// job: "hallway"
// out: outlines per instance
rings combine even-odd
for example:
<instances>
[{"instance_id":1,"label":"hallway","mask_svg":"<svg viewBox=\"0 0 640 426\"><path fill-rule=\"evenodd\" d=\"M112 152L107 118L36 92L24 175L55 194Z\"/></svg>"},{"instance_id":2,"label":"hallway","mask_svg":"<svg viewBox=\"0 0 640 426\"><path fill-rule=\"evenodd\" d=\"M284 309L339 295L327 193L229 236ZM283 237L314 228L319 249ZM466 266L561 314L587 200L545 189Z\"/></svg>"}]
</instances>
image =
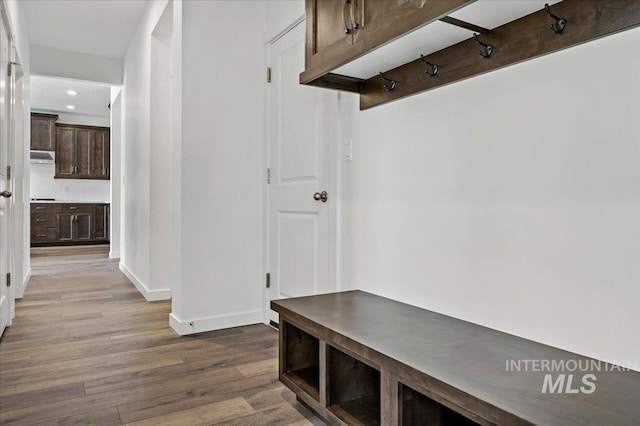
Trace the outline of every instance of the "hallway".
<instances>
[{"instance_id":1,"label":"hallway","mask_svg":"<svg viewBox=\"0 0 640 426\"><path fill-rule=\"evenodd\" d=\"M104 251L80 255L63 251L62 255L32 257L33 274L24 298L16 303L16 318L0 342L0 424L181 424L320 424L277 379L277 333L265 325L256 325L180 337L168 325L170 301L148 303L119 270L117 261L109 259Z\"/></svg>"}]
</instances>

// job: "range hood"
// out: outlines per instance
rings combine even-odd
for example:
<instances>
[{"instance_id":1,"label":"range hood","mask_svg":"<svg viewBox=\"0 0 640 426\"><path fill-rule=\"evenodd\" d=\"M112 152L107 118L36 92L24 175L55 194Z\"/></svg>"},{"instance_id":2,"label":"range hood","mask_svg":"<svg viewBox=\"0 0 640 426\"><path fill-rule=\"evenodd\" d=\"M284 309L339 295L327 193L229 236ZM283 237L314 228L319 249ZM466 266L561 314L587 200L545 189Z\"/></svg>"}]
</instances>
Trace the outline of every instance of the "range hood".
<instances>
[{"instance_id":1,"label":"range hood","mask_svg":"<svg viewBox=\"0 0 640 426\"><path fill-rule=\"evenodd\" d=\"M30 151L30 162L37 164L54 164L54 153L47 151Z\"/></svg>"}]
</instances>

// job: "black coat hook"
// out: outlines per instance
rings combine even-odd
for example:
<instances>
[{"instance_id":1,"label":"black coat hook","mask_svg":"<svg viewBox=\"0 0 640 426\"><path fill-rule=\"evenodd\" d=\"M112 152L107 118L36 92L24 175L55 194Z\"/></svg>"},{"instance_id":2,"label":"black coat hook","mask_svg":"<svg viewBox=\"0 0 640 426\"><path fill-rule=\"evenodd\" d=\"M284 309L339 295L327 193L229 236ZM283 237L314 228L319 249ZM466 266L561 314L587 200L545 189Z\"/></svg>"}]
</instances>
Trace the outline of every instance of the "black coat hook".
<instances>
[{"instance_id":1,"label":"black coat hook","mask_svg":"<svg viewBox=\"0 0 640 426\"><path fill-rule=\"evenodd\" d=\"M484 47L484 52L480 51L479 53L482 57L486 58L490 57L493 51L493 46L491 45L486 44L482 42L478 39L478 35L474 33L474 35L473 36L476 42Z\"/></svg>"},{"instance_id":2,"label":"black coat hook","mask_svg":"<svg viewBox=\"0 0 640 426\"><path fill-rule=\"evenodd\" d=\"M424 55L422 55L420 56L423 62L428 66L425 72L429 76L436 76L438 72L438 66L429 62L425 59ZM430 72L428 67L431 67L431 71Z\"/></svg>"},{"instance_id":3,"label":"black coat hook","mask_svg":"<svg viewBox=\"0 0 640 426\"><path fill-rule=\"evenodd\" d=\"M545 10L549 16L553 18L556 22L549 27L557 34L562 33L566 25L566 20L562 18L557 17L557 16L551 13L550 9L549 4L545 4Z\"/></svg>"},{"instance_id":4,"label":"black coat hook","mask_svg":"<svg viewBox=\"0 0 640 426\"><path fill-rule=\"evenodd\" d=\"M389 83L389 86L386 85L388 84L384 84L384 89L387 91L394 91L396 87L396 81L385 77L381 71L379 74L379 76L387 82Z\"/></svg>"}]
</instances>

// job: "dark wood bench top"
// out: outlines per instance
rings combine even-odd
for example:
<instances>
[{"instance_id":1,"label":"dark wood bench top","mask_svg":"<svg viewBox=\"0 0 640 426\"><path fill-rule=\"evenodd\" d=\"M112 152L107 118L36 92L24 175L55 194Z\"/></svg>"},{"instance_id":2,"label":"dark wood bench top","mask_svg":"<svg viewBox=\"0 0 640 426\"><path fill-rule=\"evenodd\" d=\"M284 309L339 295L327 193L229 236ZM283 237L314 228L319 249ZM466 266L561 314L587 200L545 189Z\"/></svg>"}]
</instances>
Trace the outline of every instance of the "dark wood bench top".
<instances>
[{"instance_id":1,"label":"dark wood bench top","mask_svg":"<svg viewBox=\"0 0 640 426\"><path fill-rule=\"evenodd\" d=\"M640 373L616 368L609 364L546 345L433 312L360 291L338 293L273 301L271 307L285 317L301 317L320 327L330 330L442 382L528 422L545 425L588 424L615 425L640 425ZM554 382L561 373L574 374L572 389L579 389L585 374L595 374L594 393L561 393L542 393L545 375L551 374ZM573 362L577 362L590 371L532 371L532 364L526 372L524 360L571 361L566 365L572 368ZM507 362L521 360L522 371L507 371ZM590 368L599 365L601 370Z\"/></svg>"}]
</instances>

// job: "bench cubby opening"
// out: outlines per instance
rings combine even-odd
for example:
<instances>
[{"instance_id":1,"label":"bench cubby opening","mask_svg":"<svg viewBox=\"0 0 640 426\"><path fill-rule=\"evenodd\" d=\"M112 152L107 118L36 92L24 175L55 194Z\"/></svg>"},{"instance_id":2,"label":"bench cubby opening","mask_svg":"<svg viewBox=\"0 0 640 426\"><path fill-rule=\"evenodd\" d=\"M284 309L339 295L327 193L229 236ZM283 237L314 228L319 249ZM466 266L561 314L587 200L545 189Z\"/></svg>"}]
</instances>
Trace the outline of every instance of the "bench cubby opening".
<instances>
[{"instance_id":1,"label":"bench cubby opening","mask_svg":"<svg viewBox=\"0 0 640 426\"><path fill-rule=\"evenodd\" d=\"M352 357L333 347L329 346L328 357L328 370L329 379L327 405L330 411L348 424L380 425L380 371Z\"/></svg>"},{"instance_id":2,"label":"bench cubby opening","mask_svg":"<svg viewBox=\"0 0 640 426\"><path fill-rule=\"evenodd\" d=\"M474 426L478 424L455 411L404 384L399 383L398 390L398 407L399 419L398 424L404 426L412 426L421 424L439 426Z\"/></svg>"},{"instance_id":3,"label":"bench cubby opening","mask_svg":"<svg viewBox=\"0 0 640 426\"><path fill-rule=\"evenodd\" d=\"M285 340L284 363L285 369L284 376L310 395L316 400L319 400L319 339L285 321L284 326Z\"/></svg>"}]
</instances>

